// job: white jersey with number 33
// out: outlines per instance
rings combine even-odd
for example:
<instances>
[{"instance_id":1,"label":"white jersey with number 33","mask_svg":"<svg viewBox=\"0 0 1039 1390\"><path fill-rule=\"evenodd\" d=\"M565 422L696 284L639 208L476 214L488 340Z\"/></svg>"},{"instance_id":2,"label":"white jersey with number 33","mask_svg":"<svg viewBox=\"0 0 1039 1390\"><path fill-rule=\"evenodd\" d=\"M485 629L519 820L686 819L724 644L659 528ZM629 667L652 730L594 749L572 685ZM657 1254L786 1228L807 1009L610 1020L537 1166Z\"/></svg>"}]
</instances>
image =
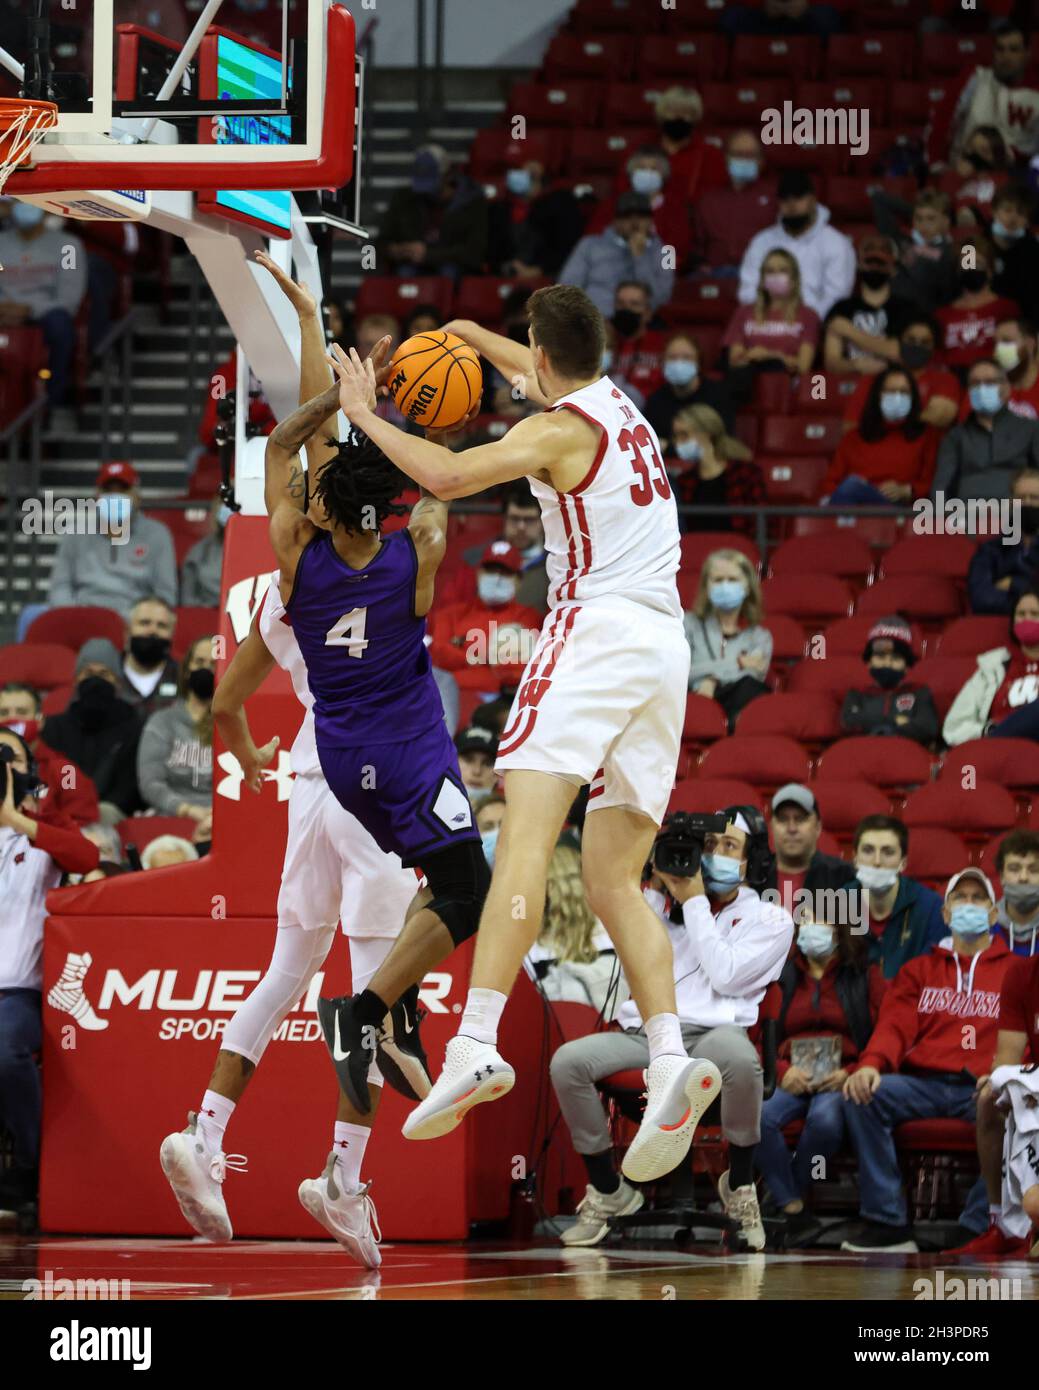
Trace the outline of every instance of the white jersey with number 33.
<instances>
[{"instance_id":1,"label":"white jersey with number 33","mask_svg":"<svg viewBox=\"0 0 1039 1390\"><path fill-rule=\"evenodd\" d=\"M560 399L550 408L574 410L602 431L598 449L588 473L578 485L565 494L533 477L528 480L542 510L546 546L550 609L611 599L627 600L680 619L682 612L676 584L680 553L680 535L676 505L655 432L633 403L605 377Z\"/></svg>"}]
</instances>

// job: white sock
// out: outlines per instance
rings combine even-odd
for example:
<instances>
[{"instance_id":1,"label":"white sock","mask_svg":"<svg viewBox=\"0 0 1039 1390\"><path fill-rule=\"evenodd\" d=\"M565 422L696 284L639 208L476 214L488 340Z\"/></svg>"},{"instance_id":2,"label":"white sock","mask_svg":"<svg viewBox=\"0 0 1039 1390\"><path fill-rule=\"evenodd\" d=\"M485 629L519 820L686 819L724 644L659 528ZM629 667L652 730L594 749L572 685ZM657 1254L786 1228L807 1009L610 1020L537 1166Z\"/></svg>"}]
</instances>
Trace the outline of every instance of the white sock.
<instances>
[{"instance_id":1,"label":"white sock","mask_svg":"<svg viewBox=\"0 0 1039 1390\"><path fill-rule=\"evenodd\" d=\"M208 1148L215 1152L222 1151L225 1129L236 1107L236 1103L214 1091L206 1089L198 1111L198 1121L197 1128L201 1133Z\"/></svg>"},{"instance_id":2,"label":"white sock","mask_svg":"<svg viewBox=\"0 0 1039 1390\"><path fill-rule=\"evenodd\" d=\"M669 1055L687 1057L683 1043L680 1022L677 1015L672 1013L660 1013L645 1021L645 1029L650 1051L650 1062L661 1056Z\"/></svg>"},{"instance_id":3,"label":"white sock","mask_svg":"<svg viewBox=\"0 0 1039 1390\"><path fill-rule=\"evenodd\" d=\"M497 1031L507 999L506 995L492 989L469 988L466 1004L461 1019L458 1032L479 1041L493 1045L497 1043Z\"/></svg>"},{"instance_id":4,"label":"white sock","mask_svg":"<svg viewBox=\"0 0 1039 1390\"><path fill-rule=\"evenodd\" d=\"M342 1180L345 1184L355 1187L360 1185L360 1171L366 1146L371 1133L370 1128L338 1121L334 1124L334 1140L333 1145L342 1173Z\"/></svg>"}]
</instances>

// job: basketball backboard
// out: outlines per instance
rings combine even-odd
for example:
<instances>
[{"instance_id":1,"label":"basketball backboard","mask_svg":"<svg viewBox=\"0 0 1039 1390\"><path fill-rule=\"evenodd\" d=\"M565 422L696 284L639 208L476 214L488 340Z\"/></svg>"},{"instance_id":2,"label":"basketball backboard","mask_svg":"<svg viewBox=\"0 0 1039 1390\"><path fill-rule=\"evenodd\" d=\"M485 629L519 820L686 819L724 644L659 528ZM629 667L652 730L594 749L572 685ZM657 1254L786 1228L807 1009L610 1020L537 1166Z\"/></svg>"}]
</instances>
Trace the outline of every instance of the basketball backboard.
<instances>
[{"instance_id":1,"label":"basketball backboard","mask_svg":"<svg viewBox=\"0 0 1039 1390\"><path fill-rule=\"evenodd\" d=\"M341 189L352 179L355 126L355 32L350 11L327 0L269 0L263 41L250 34L250 11L233 0L196 0L192 9L181 0L94 0L93 5L66 9L62 0L26 0L26 27L20 49L0 51L1 95L38 97L58 104L58 123L35 148L31 165L12 174L6 189L17 196L86 188L214 191L237 187L255 190ZM235 23L234 29L217 24L225 15ZM231 144L244 147L241 157L229 152Z\"/></svg>"}]
</instances>

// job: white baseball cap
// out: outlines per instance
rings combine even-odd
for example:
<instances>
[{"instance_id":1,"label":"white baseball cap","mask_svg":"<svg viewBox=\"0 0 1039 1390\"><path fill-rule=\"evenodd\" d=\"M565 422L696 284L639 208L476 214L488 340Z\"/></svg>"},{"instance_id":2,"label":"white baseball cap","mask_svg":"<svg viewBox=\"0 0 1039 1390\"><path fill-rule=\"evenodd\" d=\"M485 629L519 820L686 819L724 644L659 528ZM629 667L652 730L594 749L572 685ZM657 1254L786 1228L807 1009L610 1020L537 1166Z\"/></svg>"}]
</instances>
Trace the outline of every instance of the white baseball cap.
<instances>
[{"instance_id":1,"label":"white baseball cap","mask_svg":"<svg viewBox=\"0 0 1039 1390\"><path fill-rule=\"evenodd\" d=\"M944 896L944 901L947 902L958 884L962 879L969 876L975 878L983 884L991 902L995 903L996 898L991 881L979 867L970 866L953 875L948 882Z\"/></svg>"}]
</instances>

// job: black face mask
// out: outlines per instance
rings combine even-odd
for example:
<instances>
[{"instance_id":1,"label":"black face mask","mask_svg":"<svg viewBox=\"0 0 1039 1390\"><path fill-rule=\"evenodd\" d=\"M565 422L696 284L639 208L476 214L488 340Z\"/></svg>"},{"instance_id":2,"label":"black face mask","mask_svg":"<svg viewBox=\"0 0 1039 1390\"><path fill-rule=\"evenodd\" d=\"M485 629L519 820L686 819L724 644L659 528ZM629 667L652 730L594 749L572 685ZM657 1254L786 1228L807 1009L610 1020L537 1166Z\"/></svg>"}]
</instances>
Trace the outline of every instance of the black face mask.
<instances>
[{"instance_id":1,"label":"black face mask","mask_svg":"<svg viewBox=\"0 0 1039 1390\"><path fill-rule=\"evenodd\" d=\"M39 782L37 777L29 773L20 771L11 766L16 755L14 750L8 745L1 745L0 750L0 761L9 766L13 785L12 794L14 806L18 808L25 798L37 789Z\"/></svg>"},{"instance_id":2,"label":"black face mask","mask_svg":"<svg viewBox=\"0 0 1039 1390\"><path fill-rule=\"evenodd\" d=\"M986 271L979 269L969 269L961 272L959 278L960 287L964 292L974 293L983 289L987 285L988 276Z\"/></svg>"},{"instance_id":3,"label":"black face mask","mask_svg":"<svg viewBox=\"0 0 1039 1390\"><path fill-rule=\"evenodd\" d=\"M202 667L189 672L187 679L187 686L191 693L201 700L209 700L213 697L215 686L215 676L212 669Z\"/></svg>"},{"instance_id":4,"label":"black face mask","mask_svg":"<svg viewBox=\"0 0 1039 1390\"><path fill-rule=\"evenodd\" d=\"M915 371L923 368L933 359L933 349L922 344L903 344L900 353L903 364L909 369Z\"/></svg>"},{"instance_id":5,"label":"black face mask","mask_svg":"<svg viewBox=\"0 0 1039 1390\"><path fill-rule=\"evenodd\" d=\"M1036 534L1039 530L1039 506L1022 505L1021 510L1021 522L1023 531L1029 534Z\"/></svg>"},{"instance_id":6,"label":"black face mask","mask_svg":"<svg viewBox=\"0 0 1039 1390\"><path fill-rule=\"evenodd\" d=\"M618 334L626 338L632 336L640 329L642 322L641 316L633 310L627 309L616 310L613 315L611 321Z\"/></svg>"},{"instance_id":7,"label":"black face mask","mask_svg":"<svg viewBox=\"0 0 1039 1390\"><path fill-rule=\"evenodd\" d=\"M130 640L129 646L131 654L138 663L146 668L153 668L166 660L171 648L171 640L154 634L133 636Z\"/></svg>"},{"instance_id":8,"label":"black face mask","mask_svg":"<svg viewBox=\"0 0 1039 1390\"><path fill-rule=\"evenodd\" d=\"M811 215L806 213L794 215L784 215L780 218L783 229L790 235L798 235L808 228L812 220Z\"/></svg>"},{"instance_id":9,"label":"black face mask","mask_svg":"<svg viewBox=\"0 0 1039 1390\"><path fill-rule=\"evenodd\" d=\"M114 686L104 678L99 676L90 676L78 684L76 701L78 717L83 727L89 732L94 732L105 726L115 705L116 693Z\"/></svg>"},{"instance_id":10,"label":"black face mask","mask_svg":"<svg viewBox=\"0 0 1039 1390\"><path fill-rule=\"evenodd\" d=\"M692 133L694 126L691 121L681 118L676 118L662 122L661 129L664 135L669 139L676 141L684 140Z\"/></svg>"},{"instance_id":11,"label":"black face mask","mask_svg":"<svg viewBox=\"0 0 1039 1390\"><path fill-rule=\"evenodd\" d=\"M994 166L991 161L976 153L969 153L965 155L966 161L978 172L987 172L992 170Z\"/></svg>"},{"instance_id":12,"label":"black face mask","mask_svg":"<svg viewBox=\"0 0 1039 1390\"><path fill-rule=\"evenodd\" d=\"M903 681L905 673L892 667L882 666L871 666L870 670L874 680L883 690L891 690L895 688Z\"/></svg>"},{"instance_id":13,"label":"black face mask","mask_svg":"<svg viewBox=\"0 0 1039 1390\"><path fill-rule=\"evenodd\" d=\"M881 270L863 270L859 276L863 285L873 290L881 289L890 282L891 277L888 272Z\"/></svg>"}]
</instances>

